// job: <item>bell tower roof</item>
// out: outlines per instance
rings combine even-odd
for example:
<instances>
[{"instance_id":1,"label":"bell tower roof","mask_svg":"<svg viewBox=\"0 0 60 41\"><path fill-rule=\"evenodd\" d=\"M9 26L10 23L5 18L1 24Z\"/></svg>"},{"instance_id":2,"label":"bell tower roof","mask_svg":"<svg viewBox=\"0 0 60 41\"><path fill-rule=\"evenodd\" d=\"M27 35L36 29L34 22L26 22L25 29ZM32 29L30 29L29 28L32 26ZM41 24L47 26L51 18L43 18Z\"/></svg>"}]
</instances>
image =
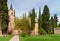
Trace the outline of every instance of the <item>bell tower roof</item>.
<instances>
[{"instance_id":1,"label":"bell tower roof","mask_svg":"<svg viewBox=\"0 0 60 41\"><path fill-rule=\"evenodd\" d=\"M11 3L10 8L10 10L13 10L13 7Z\"/></svg>"}]
</instances>

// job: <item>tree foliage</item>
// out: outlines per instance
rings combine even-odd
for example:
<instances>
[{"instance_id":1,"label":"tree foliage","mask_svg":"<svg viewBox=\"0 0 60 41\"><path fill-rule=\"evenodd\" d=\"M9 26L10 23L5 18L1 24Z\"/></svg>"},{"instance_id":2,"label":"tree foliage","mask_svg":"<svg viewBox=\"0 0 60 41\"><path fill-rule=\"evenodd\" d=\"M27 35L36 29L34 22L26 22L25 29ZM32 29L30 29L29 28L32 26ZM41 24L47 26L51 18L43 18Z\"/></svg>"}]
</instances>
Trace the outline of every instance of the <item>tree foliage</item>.
<instances>
[{"instance_id":1,"label":"tree foliage","mask_svg":"<svg viewBox=\"0 0 60 41\"><path fill-rule=\"evenodd\" d=\"M42 22L42 17L40 7L39 9L39 13L38 24L39 34L41 34Z\"/></svg>"},{"instance_id":2,"label":"tree foliage","mask_svg":"<svg viewBox=\"0 0 60 41\"><path fill-rule=\"evenodd\" d=\"M47 5L45 5L43 10L42 19L42 26L44 30L48 33L49 33L50 27L49 22L50 14L49 9Z\"/></svg>"},{"instance_id":3,"label":"tree foliage","mask_svg":"<svg viewBox=\"0 0 60 41\"><path fill-rule=\"evenodd\" d=\"M54 20L53 15L50 20L50 23L51 33L55 33L53 32L54 30Z\"/></svg>"},{"instance_id":4,"label":"tree foliage","mask_svg":"<svg viewBox=\"0 0 60 41\"><path fill-rule=\"evenodd\" d=\"M15 21L15 29L22 30L23 32L27 32L29 35L30 28L30 24L29 17L28 17L24 15L23 16L22 18L16 18Z\"/></svg>"},{"instance_id":5,"label":"tree foliage","mask_svg":"<svg viewBox=\"0 0 60 41\"><path fill-rule=\"evenodd\" d=\"M58 18L56 13L54 16L54 26L56 29L57 26Z\"/></svg>"},{"instance_id":6,"label":"tree foliage","mask_svg":"<svg viewBox=\"0 0 60 41\"><path fill-rule=\"evenodd\" d=\"M2 30L3 33L6 33L7 32L8 24L8 9L7 4L7 0L2 1L4 0L0 0L0 23Z\"/></svg>"},{"instance_id":7,"label":"tree foliage","mask_svg":"<svg viewBox=\"0 0 60 41\"><path fill-rule=\"evenodd\" d=\"M31 13L30 13L31 25L31 30L34 30L35 24L35 15L36 17L35 13L35 9L33 8Z\"/></svg>"},{"instance_id":8,"label":"tree foliage","mask_svg":"<svg viewBox=\"0 0 60 41\"><path fill-rule=\"evenodd\" d=\"M54 29L54 20L53 15L50 20L51 25L50 23L52 29L53 27Z\"/></svg>"}]
</instances>

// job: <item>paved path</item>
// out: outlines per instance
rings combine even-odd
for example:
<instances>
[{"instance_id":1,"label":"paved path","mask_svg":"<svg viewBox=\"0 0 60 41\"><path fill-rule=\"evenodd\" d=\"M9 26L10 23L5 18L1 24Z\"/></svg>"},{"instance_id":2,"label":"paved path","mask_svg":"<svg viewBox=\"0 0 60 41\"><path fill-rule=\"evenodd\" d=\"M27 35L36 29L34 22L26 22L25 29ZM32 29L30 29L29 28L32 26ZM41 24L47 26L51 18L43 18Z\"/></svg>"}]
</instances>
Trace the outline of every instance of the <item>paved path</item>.
<instances>
[{"instance_id":1,"label":"paved path","mask_svg":"<svg viewBox=\"0 0 60 41\"><path fill-rule=\"evenodd\" d=\"M12 41L19 41L19 35L16 35L14 36L9 40Z\"/></svg>"}]
</instances>

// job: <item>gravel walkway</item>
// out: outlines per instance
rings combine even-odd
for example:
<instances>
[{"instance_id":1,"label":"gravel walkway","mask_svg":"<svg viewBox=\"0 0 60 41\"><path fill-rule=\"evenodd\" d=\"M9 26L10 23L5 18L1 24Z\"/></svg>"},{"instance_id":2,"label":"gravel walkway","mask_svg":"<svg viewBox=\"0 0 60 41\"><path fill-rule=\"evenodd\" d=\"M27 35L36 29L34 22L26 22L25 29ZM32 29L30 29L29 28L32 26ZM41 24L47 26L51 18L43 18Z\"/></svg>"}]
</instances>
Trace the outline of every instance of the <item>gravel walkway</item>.
<instances>
[{"instance_id":1,"label":"gravel walkway","mask_svg":"<svg viewBox=\"0 0 60 41\"><path fill-rule=\"evenodd\" d=\"M9 40L12 41L19 41L19 35L16 35L14 36Z\"/></svg>"}]
</instances>

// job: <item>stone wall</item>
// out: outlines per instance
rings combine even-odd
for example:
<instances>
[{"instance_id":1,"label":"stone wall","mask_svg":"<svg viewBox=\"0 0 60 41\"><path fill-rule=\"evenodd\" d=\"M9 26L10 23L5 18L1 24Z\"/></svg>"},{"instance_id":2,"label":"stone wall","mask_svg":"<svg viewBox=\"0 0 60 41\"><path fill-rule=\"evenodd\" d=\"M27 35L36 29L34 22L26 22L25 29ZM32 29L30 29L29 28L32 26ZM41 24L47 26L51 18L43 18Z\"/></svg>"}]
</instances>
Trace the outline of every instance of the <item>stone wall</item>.
<instances>
[{"instance_id":1,"label":"stone wall","mask_svg":"<svg viewBox=\"0 0 60 41\"><path fill-rule=\"evenodd\" d=\"M60 34L60 28L54 28L54 34Z\"/></svg>"}]
</instances>

